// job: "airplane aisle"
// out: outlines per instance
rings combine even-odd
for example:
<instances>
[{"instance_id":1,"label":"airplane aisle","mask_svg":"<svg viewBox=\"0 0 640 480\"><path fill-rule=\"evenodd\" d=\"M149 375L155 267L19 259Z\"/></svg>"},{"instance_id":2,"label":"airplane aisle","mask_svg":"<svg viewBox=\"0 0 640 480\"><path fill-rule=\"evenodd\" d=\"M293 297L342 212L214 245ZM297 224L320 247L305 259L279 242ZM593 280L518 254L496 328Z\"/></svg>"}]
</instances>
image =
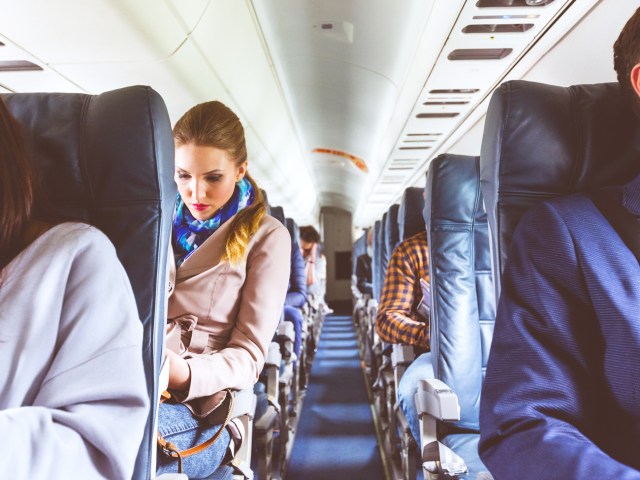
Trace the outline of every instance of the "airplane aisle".
<instances>
[{"instance_id":1,"label":"airplane aisle","mask_svg":"<svg viewBox=\"0 0 640 480\"><path fill-rule=\"evenodd\" d=\"M379 480L384 480L385 476L366 390L351 317L332 315L325 318L317 352L314 361L287 474L287 480Z\"/></svg>"}]
</instances>

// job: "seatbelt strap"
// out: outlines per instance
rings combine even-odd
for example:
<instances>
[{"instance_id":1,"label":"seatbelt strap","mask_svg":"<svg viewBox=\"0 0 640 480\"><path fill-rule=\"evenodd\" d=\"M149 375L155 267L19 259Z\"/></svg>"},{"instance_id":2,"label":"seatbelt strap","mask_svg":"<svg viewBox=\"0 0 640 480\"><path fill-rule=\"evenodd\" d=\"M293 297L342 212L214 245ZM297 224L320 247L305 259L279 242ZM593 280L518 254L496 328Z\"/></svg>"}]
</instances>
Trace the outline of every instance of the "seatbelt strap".
<instances>
[{"instance_id":1,"label":"seatbelt strap","mask_svg":"<svg viewBox=\"0 0 640 480\"><path fill-rule=\"evenodd\" d=\"M622 199L621 190L617 188L606 188L591 192L589 195L595 205L618 234L640 263L640 219L629 212L622 204Z\"/></svg>"}]
</instances>

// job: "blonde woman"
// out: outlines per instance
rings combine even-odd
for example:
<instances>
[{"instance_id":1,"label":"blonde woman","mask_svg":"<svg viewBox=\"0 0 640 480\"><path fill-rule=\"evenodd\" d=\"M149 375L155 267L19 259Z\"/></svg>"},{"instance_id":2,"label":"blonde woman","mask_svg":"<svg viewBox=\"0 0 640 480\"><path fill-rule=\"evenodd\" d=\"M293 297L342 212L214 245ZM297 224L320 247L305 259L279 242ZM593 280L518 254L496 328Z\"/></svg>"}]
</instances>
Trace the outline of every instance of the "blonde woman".
<instances>
[{"instance_id":1,"label":"blonde woman","mask_svg":"<svg viewBox=\"0 0 640 480\"><path fill-rule=\"evenodd\" d=\"M266 214L266 205L260 190L248 173L247 153L243 128L237 116L221 102L202 103L190 109L174 126L174 137L176 149L175 178L179 192L174 219L172 241L174 259L170 263L170 295L168 309L170 329L179 328L182 333L177 345L167 345L170 362L169 387L176 401L162 403L159 415L160 433L180 450L199 444L211 437L218 427L206 419L214 405L214 394L226 388L245 389L253 386L264 364L265 356L281 315L288 285L291 241L287 230L280 222ZM231 438L226 430L212 446L202 453L185 459L184 472L195 478L209 477L222 462ZM175 471L177 460L160 455L158 472Z\"/></svg>"}]
</instances>

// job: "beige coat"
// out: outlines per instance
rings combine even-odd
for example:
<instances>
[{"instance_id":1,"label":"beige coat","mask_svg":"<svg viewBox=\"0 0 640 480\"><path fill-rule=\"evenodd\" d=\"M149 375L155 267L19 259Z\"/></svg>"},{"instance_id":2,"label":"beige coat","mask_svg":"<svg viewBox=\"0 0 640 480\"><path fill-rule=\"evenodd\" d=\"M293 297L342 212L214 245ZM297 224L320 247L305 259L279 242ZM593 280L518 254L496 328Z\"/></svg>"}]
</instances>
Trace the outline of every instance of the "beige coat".
<instances>
[{"instance_id":1,"label":"beige coat","mask_svg":"<svg viewBox=\"0 0 640 480\"><path fill-rule=\"evenodd\" d=\"M174 259L169 260L170 296L168 306L169 323L176 322L181 325L183 333L181 346L168 346L187 359L191 372L190 390L178 398L184 402L189 402L196 410L200 409L194 399L203 400L224 388L243 389L252 387L263 367L267 350L276 329L282 312L289 279L291 241L287 229L273 217L265 216L258 230L250 242L245 262L236 267L221 261L231 222L227 221L176 269Z\"/></svg>"}]
</instances>

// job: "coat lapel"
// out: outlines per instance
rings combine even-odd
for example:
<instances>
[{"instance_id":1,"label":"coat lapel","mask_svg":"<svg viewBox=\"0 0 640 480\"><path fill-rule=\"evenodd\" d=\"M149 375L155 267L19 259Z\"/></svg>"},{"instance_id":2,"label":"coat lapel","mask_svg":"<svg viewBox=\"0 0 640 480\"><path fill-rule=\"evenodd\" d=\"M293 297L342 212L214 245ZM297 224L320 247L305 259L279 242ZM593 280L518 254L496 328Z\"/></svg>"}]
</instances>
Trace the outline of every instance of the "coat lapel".
<instances>
[{"instance_id":1,"label":"coat lapel","mask_svg":"<svg viewBox=\"0 0 640 480\"><path fill-rule=\"evenodd\" d=\"M194 252L178 267L176 274L176 283L179 283L183 279L192 277L212 268L219 264L224 254L227 239L232 221L229 219L221 226Z\"/></svg>"}]
</instances>

